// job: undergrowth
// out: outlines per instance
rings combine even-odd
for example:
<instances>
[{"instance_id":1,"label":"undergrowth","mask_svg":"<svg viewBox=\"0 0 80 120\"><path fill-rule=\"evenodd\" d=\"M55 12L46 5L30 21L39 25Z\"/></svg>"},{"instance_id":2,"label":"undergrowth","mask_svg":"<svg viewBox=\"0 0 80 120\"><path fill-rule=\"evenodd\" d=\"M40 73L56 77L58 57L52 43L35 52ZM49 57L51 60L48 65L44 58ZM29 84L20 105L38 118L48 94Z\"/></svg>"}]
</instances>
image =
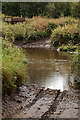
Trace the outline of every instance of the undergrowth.
<instances>
[{"instance_id":1,"label":"undergrowth","mask_svg":"<svg viewBox=\"0 0 80 120\"><path fill-rule=\"evenodd\" d=\"M23 83L27 78L26 65L24 64L27 64L25 57L23 54L22 49L18 48L17 47L12 45L13 44L8 41L4 39L3 39L2 54L3 52L2 57L2 82L3 94L8 93L6 94L10 94L15 91L18 87L22 85Z\"/></svg>"}]
</instances>

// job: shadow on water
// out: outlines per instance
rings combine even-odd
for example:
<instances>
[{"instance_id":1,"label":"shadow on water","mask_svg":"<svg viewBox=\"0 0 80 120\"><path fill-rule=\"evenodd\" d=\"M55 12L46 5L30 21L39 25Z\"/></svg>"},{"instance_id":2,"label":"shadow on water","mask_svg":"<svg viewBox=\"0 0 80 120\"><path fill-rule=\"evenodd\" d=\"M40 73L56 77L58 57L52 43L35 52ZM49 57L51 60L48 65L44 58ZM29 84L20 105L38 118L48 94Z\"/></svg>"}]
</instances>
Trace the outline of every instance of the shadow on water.
<instances>
[{"instance_id":1,"label":"shadow on water","mask_svg":"<svg viewBox=\"0 0 80 120\"><path fill-rule=\"evenodd\" d=\"M27 69L29 78L28 76L28 82L31 83L38 84L40 86L47 88L56 89L60 89L61 91L66 90L70 90L68 89L72 88L70 83L73 83L74 82L74 78L73 75L70 76L71 69L72 59L71 55L69 53L59 52L55 50L51 50L42 48L26 48L28 49L23 49L24 53L25 54L28 61L28 67Z\"/></svg>"}]
</instances>

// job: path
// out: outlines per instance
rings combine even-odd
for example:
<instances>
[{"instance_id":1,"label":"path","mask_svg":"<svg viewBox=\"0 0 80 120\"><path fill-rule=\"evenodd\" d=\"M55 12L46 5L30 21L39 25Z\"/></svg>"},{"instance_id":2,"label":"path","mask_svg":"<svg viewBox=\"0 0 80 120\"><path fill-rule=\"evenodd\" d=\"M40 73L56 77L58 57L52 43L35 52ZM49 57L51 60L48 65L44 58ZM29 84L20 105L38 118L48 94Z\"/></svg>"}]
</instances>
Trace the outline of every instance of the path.
<instances>
[{"instance_id":1,"label":"path","mask_svg":"<svg viewBox=\"0 0 80 120\"><path fill-rule=\"evenodd\" d=\"M61 92L58 90L54 90L48 89L44 90L44 88L39 87L36 85L29 85L21 87L20 88L20 93L19 91L18 95L12 96L12 98L9 98L7 95L5 100L5 98L3 98L3 118L78 118L79 112L79 99L80 91L76 90L65 91Z\"/></svg>"}]
</instances>

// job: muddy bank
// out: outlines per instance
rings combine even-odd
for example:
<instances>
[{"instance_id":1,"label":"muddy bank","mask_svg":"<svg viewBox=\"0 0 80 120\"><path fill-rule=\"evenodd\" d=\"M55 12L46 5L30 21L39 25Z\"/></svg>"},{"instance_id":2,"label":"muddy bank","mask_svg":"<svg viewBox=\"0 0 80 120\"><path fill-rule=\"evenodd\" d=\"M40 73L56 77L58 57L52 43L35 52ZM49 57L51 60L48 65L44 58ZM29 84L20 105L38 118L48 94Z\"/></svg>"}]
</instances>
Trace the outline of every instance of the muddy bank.
<instances>
[{"instance_id":1,"label":"muddy bank","mask_svg":"<svg viewBox=\"0 0 80 120\"><path fill-rule=\"evenodd\" d=\"M50 48L51 50L50 38L49 37L47 38L36 41L33 41L29 43L22 45L22 48L48 48L49 49Z\"/></svg>"},{"instance_id":2,"label":"muddy bank","mask_svg":"<svg viewBox=\"0 0 80 120\"><path fill-rule=\"evenodd\" d=\"M60 90L45 89L36 85L32 84L33 85L29 84L27 86L23 86L19 88L19 90L18 94L12 95L11 97L7 96L3 97L3 101L2 104L3 108L2 117L5 118L78 118L79 114L79 99L80 91L78 90L73 90L60 92Z\"/></svg>"}]
</instances>

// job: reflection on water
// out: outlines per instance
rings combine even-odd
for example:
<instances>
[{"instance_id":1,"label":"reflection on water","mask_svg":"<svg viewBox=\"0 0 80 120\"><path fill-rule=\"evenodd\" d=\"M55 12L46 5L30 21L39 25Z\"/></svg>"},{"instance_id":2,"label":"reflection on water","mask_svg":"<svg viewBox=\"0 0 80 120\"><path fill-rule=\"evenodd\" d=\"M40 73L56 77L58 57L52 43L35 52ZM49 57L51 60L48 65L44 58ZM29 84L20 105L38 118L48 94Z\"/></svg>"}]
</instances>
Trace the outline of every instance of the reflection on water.
<instances>
[{"instance_id":1,"label":"reflection on water","mask_svg":"<svg viewBox=\"0 0 80 120\"><path fill-rule=\"evenodd\" d=\"M64 90L68 90L70 89L69 85L69 81L70 77L69 77L71 69L71 62L72 62L70 54L61 52L57 52L56 50L51 50L39 48L28 48L23 50L26 55L28 62L28 76L29 74L28 81L30 83L34 83L40 85L38 86L42 86L46 88L59 89L62 91ZM73 79L74 81L73 75L71 79Z\"/></svg>"}]
</instances>

